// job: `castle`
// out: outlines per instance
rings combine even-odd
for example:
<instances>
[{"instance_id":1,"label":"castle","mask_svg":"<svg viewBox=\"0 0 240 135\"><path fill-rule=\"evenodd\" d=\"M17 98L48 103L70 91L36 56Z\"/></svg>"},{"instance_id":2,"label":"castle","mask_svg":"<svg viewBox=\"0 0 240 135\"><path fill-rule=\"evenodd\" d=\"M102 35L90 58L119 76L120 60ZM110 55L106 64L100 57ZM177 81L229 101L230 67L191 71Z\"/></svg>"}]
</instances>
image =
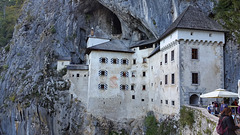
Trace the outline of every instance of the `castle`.
<instances>
[{"instance_id":1,"label":"castle","mask_svg":"<svg viewBox=\"0 0 240 135\"><path fill-rule=\"evenodd\" d=\"M202 94L224 86L223 49L225 42L225 30L213 20L206 16L203 12L196 8L189 6L170 26L158 39L147 40L135 42L131 42L127 40L107 39L94 35L94 31L92 30L87 42L86 60L86 64L70 64L70 58L66 59L59 59L58 64L58 71L67 66L67 75L64 76L65 79L69 79L71 83L70 93L76 98L82 101L86 106L88 111L97 116L104 116L113 120L128 118L136 118L145 116L148 111L153 110L157 115L163 114L170 115L179 113L181 105L188 104L194 105L205 104L209 102L207 99L202 100L198 97Z\"/></svg>"}]
</instances>

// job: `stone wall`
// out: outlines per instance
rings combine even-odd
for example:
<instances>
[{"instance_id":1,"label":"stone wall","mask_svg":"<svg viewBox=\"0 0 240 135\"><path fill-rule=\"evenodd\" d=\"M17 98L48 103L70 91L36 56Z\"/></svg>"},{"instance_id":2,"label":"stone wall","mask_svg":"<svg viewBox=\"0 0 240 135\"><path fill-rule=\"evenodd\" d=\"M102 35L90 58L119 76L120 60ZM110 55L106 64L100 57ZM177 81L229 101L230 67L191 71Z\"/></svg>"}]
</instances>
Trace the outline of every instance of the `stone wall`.
<instances>
[{"instance_id":1,"label":"stone wall","mask_svg":"<svg viewBox=\"0 0 240 135\"><path fill-rule=\"evenodd\" d=\"M193 111L194 117L194 121L195 121L192 126L192 128L191 129L189 125L185 126L185 128L181 129L181 134L186 134L190 135L191 134L195 134L218 135L216 131L216 126L218 122L218 117L215 116L208 113L207 109L198 107L190 106L186 106L187 108L187 110L189 110Z\"/></svg>"}]
</instances>

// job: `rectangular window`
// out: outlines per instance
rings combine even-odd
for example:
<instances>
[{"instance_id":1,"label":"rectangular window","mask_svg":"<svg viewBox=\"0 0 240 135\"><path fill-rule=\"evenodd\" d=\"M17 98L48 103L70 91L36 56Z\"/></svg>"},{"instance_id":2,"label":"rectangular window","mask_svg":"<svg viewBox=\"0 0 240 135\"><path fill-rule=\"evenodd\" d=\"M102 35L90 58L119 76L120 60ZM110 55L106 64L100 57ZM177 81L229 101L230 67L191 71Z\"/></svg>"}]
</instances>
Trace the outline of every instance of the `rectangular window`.
<instances>
[{"instance_id":1,"label":"rectangular window","mask_svg":"<svg viewBox=\"0 0 240 135\"><path fill-rule=\"evenodd\" d=\"M102 63L106 63L106 58L102 58Z\"/></svg>"},{"instance_id":2,"label":"rectangular window","mask_svg":"<svg viewBox=\"0 0 240 135\"><path fill-rule=\"evenodd\" d=\"M134 90L134 84L131 85L131 90Z\"/></svg>"},{"instance_id":3,"label":"rectangular window","mask_svg":"<svg viewBox=\"0 0 240 135\"><path fill-rule=\"evenodd\" d=\"M168 100L165 100L165 103L168 104Z\"/></svg>"},{"instance_id":4,"label":"rectangular window","mask_svg":"<svg viewBox=\"0 0 240 135\"><path fill-rule=\"evenodd\" d=\"M143 101L144 101L144 99L140 100Z\"/></svg>"},{"instance_id":5,"label":"rectangular window","mask_svg":"<svg viewBox=\"0 0 240 135\"><path fill-rule=\"evenodd\" d=\"M128 72L124 71L121 71L120 74L121 77L128 77Z\"/></svg>"},{"instance_id":6,"label":"rectangular window","mask_svg":"<svg viewBox=\"0 0 240 135\"><path fill-rule=\"evenodd\" d=\"M160 62L160 67L162 64L162 62Z\"/></svg>"},{"instance_id":7,"label":"rectangular window","mask_svg":"<svg viewBox=\"0 0 240 135\"><path fill-rule=\"evenodd\" d=\"M174 50L172 50L171 53L171 61L174 61Z\"/></svg>"},{"instance_id":8,"label":"rectangular window","mask_svg":"<svg viewBox=\"0 0 240 135\"><path fill-rule=\"evenodd\" d=\"M77 78L78 77L81 75L77 74Z\"/></svg>"},{"instance_id":9,"label":"rectangular window","mask_svg":"<svg viewBox=\"0 0 240 135\"><path fill-rule=\"evenodd\" d=\"M163 100L161 100L161 105L163 102Z\"/></svg>"},{"instance_id":10,"label":"rectangular window","mask_svg":"<svg viewBox=\"0 0 240 135\"><path fill-rule=\"evenodd\" d=\"M192 73L192 84L198 84L198 73Z\"/></svg>"},{"instance_id":11,"label":"rectangular window","mask_svg":"<svg viewBox=\"0 0 240 135\"><path fill-rule=\"evenodd\" d=\"M198 59L198 49L192 49L192 59Z\"/></svg>"},{"instance_id":12,"label":"rectangular window","mask_svg":"<svg viewBox=\"0 0 240 135\"><path fill-rule=\"evenodd\" d=\"M142 90L146 90L146 85L142 85Z\"/></svg>"},{"instance_id":13,"label":"rectangular window","mask_svg":"<svg viewBox=\"0 0 240 135\"><path fill-rule=\"evenodd\" d=\"M167 54L165 54L165 63L167 63Z\"/></svg>"},{"instance_id":14,"label":"rectangular window","mask_svg":"<svg viewBox=\"0 0 240 135\"><path fill-rule=\"evenodd\" d=\"M113 63L112 61L113 64L117 64L117 59L113 59Z\"/></svg>"},{"instance_id":15,"label":"rectangular window","mask_svg":"<svg viewBox=\"0 0 240 135\"><path fill-rule=\"evenodd\" d=\"M172 105L175 105L175 101L172 101Z\"/></svg>"},{"instance_id":16,"label":"rectangular window","mask_svg":"<svg viewBox=\"0 0 240 135\"><path fill-rule=\"evenodd\" d=\"M128 85L122 85L121 83L120 88L120 90L128 90Z\"/></svg>"},{"instance_id":17,"label":"rectangular window","mask_svg":"<svg viewBox=\"0 0 240 135\"><path fill-rule=\"evenodd\" d=\"M107 90L107 86L108 88L107 84L99 84L98 87L100 90Z\"/></svg>"},{"instance_id":18,"label":"rectangular window","mask_svg":"<svg viewBox=\"0 0 240 135\"><path fill-rule=\"evenodd\" d=\"M133 65L137 64L136 63L136 59L133 59Z\"/></svg>"},{"instance_id":19,"label":"rectangular window","mask_svg":"<svg viewBox=\"0 0 240 135\"><path fill-rule=\"evenodd\" d=\"M173 74L172 73L171 78L172 79L171 82L172 80L171 84L175 84L175 75Z\"/></svg>"},{"instance_id":20,"label":"rectangular window","mask_svg":"<svg viewBox=\"0 0 240 135\"><path fill-rule=\"evenodd\" d=\"M165 84L168 84L168 75L165 75Z\"/></svg>"},{"instance_id":21,"label":"rectangular window","mask_svg":"<svg viewBox=\"0 0 240 135\"><path fill-rule=\"evenodd\" d=\"M146 76L146 72L144 70L143 75L144 78Z\"/></svg>"},{"instance_id":22,"label":"rectangular window","mask_svg":"<svg viewBox=\"0 0 240 135\"><path fill-rule=\"evenodd\" d=\"M136 72L134 71L132 71L132 77L136 77Z\"/></svg>"},{"instance_id":23,"label":"rectangular window","mask_svg":"<svg viewBox=\"0 0 240 135\"><path fill-rule=\"evenodd\" d=\"M147 58L143 58L143 63L147 63Z\"/></svg>"},{"instance_id":24,"label":"rectangular window","mask_svg":"<svg viewBox=\"0 0 240 135\"><path fill-rule=\"evenodd\" d=\"M135 99L135 95L132 95L132 99Z\"/></svg>"},{"instance_id":25,"label":"rectangular window","mask_svg":"<svg viewBox=\"0 0 240 135\"><path fill-rule=\"evenodd\" d=\"M151 99L151 102L153 102L153 99Z\"/></svg>"},{"instance_id":26,"label":"rectangular window","mask_svg":"<svg viewBox=\"0 0 240 135\"><path fill-rule=\"evenodd\" d=\"M105 75L105 71L101 71L101 76L104 76Z\"/></svg>"},{"instance_id":27,"label":"rectangular window","mask_svg":"<svg viewBox=\"0 0 240 135\"><path fill-rule=\"evenodd\" d=\"M128 59L121 59L121 64L126 65L128 65Z\"/></svg>"},{"instance_id":28,"label":"rectangular window","mask_svg":"<svg viewBox=\"0 0 240 135\"><path fill-rule=\"evenodd\" d=\"M127 64L127 60L125 59L123 59L122 62L122 64Z\"/></svg>"}]
</instances>

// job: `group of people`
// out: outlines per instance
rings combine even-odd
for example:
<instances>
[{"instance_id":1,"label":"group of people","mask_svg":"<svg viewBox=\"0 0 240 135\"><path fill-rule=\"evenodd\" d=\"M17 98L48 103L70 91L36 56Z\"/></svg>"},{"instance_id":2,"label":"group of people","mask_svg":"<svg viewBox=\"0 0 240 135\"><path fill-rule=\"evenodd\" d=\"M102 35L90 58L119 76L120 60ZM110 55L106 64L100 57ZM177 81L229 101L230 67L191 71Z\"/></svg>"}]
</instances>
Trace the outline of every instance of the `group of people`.
<instances>
[{"instance_id":1,"label":"group of people","mask_svg":"<svg viewBox=\"0 0 240 135\"><path fill-rule=\"evenodd\" d=\"M235 131L240 128L240 124L235 125L234 120L232 116L232 113L236 111L235 110L234 108L230 108L223 100L221 104L219 104L216 102L211 102L213 103L209 105L207 109L208 109L208 112L214 115L216 115L220 116L219 119L221 119L222 123L222 128L224 129L223 132L224 132L223 135L236 135L236 133ZM238 106L237 111L238 114L240 114L240 104L237 103L237 100L234 100L231 105L234 106Z\"/></svg>"},{"instance_id":2,"label":"group of people","mask_svg":"<svg viewBox=\"0 0 240 135\"><path fill-rule=\"evenodd\" d=\"M220 104L215 101L216 102L212 102L212 104L209 104L207 108L208 112L214 115L218 115L219 113L223 111L223 109L228 107L228 106L223 100L221 104Z\"/></svg>"},{"instance_id":3,"label":"group of people","mask_svg":"<svg viewBox=\"0 0 240 135\"><path fill-rule=\"evenodd\" d=\"M228 107L228 104L225 103L225 101L221 101L223 102L220 104L215 101L216 102L212 102L212 104L209 104L207 108L208 112L214 115L218 115L219 113L223 111L223 109ZM232 102L232 104L230 105L234 106L238 106L236 110L234 109L236 108L230 108L233 110L231 111L235 113L235 111L237 111L236 113L240 114L240 103L239 105L236 99Z\"/></svg>"}]
</instances>

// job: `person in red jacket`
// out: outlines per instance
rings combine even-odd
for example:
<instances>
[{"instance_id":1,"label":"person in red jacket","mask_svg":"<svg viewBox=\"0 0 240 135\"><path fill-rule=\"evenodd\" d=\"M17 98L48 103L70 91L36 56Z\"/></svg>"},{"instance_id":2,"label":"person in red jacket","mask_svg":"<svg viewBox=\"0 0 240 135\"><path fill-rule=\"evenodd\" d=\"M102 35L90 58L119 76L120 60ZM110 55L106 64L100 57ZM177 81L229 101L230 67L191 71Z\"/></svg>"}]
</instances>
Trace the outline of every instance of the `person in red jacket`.
<instances>
[{"instance_id":1,"label":"person in red jacket","mask_svg":"<svg viewBox=\"0 0 240 135\"><path fill-rule=\"evenodd\" d=\"M223 119L223 128L224 130L227 126L227 131L223 133L225 134L222 135L237 135L235 132L236 129L239 129L240 125L239 123L236 127L234 121L232 117L232 112L230 108L223 108L225 109L221 112L221 116L220 119Z\"/></svg>"}]
</instances>

